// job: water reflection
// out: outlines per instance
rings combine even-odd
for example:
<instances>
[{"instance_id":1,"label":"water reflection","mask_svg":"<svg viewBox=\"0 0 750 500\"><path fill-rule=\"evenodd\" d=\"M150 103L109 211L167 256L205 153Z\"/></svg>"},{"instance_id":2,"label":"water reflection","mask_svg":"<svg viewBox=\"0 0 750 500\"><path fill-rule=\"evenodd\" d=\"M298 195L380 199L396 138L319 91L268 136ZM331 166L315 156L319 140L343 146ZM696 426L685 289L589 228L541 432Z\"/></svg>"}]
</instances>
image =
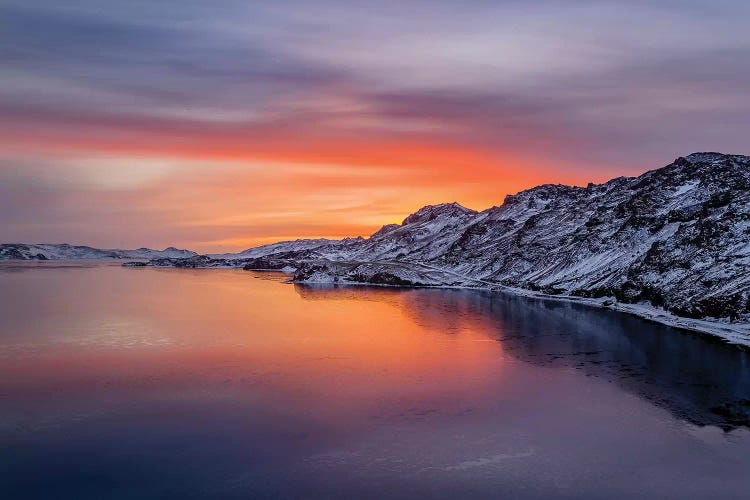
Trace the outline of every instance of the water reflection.
<instances>
[{"instance_id":1,"label":"water reflection","mask_svg":"<svg viewBox=\"0 0 750 500\"><path fill-rule=\"evenodd\" d=\"M129 269L109 265L5 267L0 263L0 491L8 498L525 498L742 497L750 487L750 431L737 426L748 388L745 352L614 313L467 290L417 290L353 287L304 287L285 284L283 275L221 270Z\"/></svg>"},{"instance_id":2,"label":"water reflection","mask_svg":"<svg viewBox=\"0 0 750 500\"><path fill-rule=\"evenodd\" d=\"M406 315L420 326L449 333L461 331L470 323L481 323L480 328L501 343L504 352L524 361L536 364L573 367L591 376L603 378L670 410L678 417L699 425L717 425L727 430L750 425L750 370L747 351L692 333L678 330L619 313L565 302L526 298L503 293L463 290L443 290L380 288L367 290L367 300L380 300L400 306ZM306 300L363 300L363 294L352 287L336 287L328 285L295 285L296 292Z\"/></svg>"}]
</instances>

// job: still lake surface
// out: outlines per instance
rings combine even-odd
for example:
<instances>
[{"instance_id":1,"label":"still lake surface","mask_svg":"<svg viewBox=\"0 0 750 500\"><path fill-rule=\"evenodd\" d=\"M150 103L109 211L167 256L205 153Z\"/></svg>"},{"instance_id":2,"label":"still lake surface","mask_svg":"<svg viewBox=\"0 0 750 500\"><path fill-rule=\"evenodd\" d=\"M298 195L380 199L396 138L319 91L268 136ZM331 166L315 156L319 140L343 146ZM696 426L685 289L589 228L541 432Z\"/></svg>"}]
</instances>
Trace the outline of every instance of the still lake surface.
<instances>
[{"instance_id":1,"label":"still lake surface","mask_svg":"<svg viewBox=\"0 0 750 500\"><path fill-rule=\"evenodd\" d=\"M745 425L750 407L750 358L738 348L609 311L480 291L456 290L302 286L286 284L283 275L227 270L127 269L116 264L26 263L0 264L0 496L4 498L503 498L747 498L750 491L750 433Z\"/></svg>"}]
</instances>

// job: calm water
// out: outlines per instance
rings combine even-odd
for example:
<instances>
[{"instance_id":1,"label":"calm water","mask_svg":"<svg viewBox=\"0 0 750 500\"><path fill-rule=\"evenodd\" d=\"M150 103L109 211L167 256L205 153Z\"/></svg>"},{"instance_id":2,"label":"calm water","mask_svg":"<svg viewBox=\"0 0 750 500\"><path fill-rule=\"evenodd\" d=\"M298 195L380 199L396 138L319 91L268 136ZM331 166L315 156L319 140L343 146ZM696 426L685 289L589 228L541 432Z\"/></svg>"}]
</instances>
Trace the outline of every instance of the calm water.
<instances>
[{"instance_id":1,"label":"calm water","mask_svg":"<svg viewBox=\"0 0 750 500\"><path fill-rule=\"evenodd\" d=\"M402 498L550 498L747 498L750 490L750 433L744 425L750 405L749 355L729 346L611 312L474 291L304 287L285 284L281 275L237 271L128 269L113 265L3 264L0 268L0 498Z\"/></svg>"}]
</instances>

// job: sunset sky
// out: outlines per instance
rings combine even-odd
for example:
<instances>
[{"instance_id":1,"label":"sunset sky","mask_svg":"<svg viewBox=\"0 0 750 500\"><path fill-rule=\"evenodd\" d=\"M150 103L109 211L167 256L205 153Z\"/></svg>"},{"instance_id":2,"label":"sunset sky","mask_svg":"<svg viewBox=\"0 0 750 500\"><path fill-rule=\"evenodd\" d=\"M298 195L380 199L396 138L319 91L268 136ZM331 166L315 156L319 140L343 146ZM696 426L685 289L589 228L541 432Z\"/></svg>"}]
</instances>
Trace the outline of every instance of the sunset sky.
<instances>
[{"instance_id":1,"label":"sunset sky","mask_svg":"<svg viewBox=\"0 0 750 500\"><path fill-rule=\"evenodd\" d=\"M2 0L0 16L0 242L73 243L104 247L176 246L201 251L232 251L285 239L368 235L385 223L399 222L422 205L453 201L478 210L500 204L506 194L544 183L586 184L656 168L697 150L750 154L750 1L639 1L619 2L444 0L420 1L114 1Z\"/></svg>"}]
</instances>

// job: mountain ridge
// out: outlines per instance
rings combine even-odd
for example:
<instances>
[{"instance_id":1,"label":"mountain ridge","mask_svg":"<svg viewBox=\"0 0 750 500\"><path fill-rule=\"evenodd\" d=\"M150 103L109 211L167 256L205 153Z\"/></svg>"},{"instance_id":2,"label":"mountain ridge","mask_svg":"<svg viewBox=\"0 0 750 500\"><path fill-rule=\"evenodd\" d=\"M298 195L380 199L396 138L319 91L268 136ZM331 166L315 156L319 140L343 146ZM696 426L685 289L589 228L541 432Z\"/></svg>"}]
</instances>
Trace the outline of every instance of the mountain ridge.
<instances>
[{"instance_id":1,"label":"mountain ridge","mask_svg":"<svg viewBox=\"0 0 750 500\"><path fill-rule=\"evenodd\" d=\"M73 245L65 243L57 244L44 243L36 244L14 243L2 243L0 247L0 260L81 260L90 259L94 260L109 259L138 259L147 260L157 258L188 258L199 255L195 252L170 246L162 250L155 250L143 247L134 250L120 249L103 249L82 245Z\"/></svg>"}]
</instances>

